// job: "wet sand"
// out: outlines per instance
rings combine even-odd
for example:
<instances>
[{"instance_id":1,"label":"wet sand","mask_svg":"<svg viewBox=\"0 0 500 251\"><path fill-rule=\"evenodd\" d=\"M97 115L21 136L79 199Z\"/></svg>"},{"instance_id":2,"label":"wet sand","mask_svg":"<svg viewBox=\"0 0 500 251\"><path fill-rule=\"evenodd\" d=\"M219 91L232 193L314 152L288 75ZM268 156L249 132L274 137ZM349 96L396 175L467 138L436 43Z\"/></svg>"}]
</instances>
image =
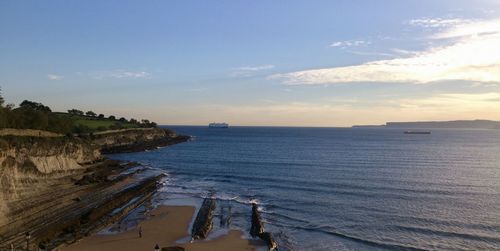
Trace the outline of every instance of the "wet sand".
<instances>
[{"instance_id":1,"label":"wet sand","mask_svg":"<svg viewBox=\"0 0 500 251\"><path fill-rule=\"evenodd\" d=\"M147 219L139 223L138 227L130 230L115 234L98 234L86 237L74 244L68 246L60 247L60 251L95 251L120 250L122 251L153 250L156 243L161 247L175 246L179 246L183 247L187 250L251 250L262 249L263 242L252 240L248 240L241 238L242 233L236 230L232 230L226 235L221 236L212 240L200 241L184 244L176 244L175 242L180 239L189 236L189 225L195 212L195 208L191 206L160 206L149 213ZM139 226L142 228L142 238L139 238Z\"/></svg>"}]
</instances>

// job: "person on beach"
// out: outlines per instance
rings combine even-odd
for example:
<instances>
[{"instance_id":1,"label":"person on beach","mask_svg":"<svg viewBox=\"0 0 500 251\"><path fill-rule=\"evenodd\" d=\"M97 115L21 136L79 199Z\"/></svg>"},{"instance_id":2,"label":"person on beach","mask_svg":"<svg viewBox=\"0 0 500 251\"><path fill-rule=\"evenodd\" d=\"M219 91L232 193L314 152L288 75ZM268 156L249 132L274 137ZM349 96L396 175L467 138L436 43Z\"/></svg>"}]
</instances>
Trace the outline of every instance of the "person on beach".
<instances>
[{"instance_id":1,"label":"person on beach","mask_svg":"<svg viewBox=\"0 0 500 251\"><path fill-rule=\"evenodd\" d=\"M142 238L142 227L139 227L139 232L138 230L139 236L139 238Z\"/></svg>"}]
</instances>

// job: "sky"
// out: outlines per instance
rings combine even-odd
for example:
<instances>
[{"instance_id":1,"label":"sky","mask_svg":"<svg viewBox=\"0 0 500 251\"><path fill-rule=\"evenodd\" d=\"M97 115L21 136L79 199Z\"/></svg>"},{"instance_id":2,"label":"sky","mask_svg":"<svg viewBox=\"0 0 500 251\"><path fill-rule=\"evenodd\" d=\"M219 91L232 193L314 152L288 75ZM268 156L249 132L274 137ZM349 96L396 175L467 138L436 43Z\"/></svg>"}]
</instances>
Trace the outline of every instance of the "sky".
<instances>
[{"instance_id":1,"label":"sky","mask_svg":"<svg viewBox=\"0 0 500 251\"><path fill-rule=\"evenodd\" d=\"M41 102L56 111L65 111L72 108L121 117L141 119L146 118L161 124L176 125L205 125L211 122L226 122L232 125L289 126L347 126L363 124L382 124L388 121L404 121L482 119L500 120L500 0L380 0L294 1L290 0L222 1L194 1L188 0L166 1L73 1L34 1L2 0L0 4L0 86L6 102L17 104L26 99Z\"/></svg>"}]
</instances>

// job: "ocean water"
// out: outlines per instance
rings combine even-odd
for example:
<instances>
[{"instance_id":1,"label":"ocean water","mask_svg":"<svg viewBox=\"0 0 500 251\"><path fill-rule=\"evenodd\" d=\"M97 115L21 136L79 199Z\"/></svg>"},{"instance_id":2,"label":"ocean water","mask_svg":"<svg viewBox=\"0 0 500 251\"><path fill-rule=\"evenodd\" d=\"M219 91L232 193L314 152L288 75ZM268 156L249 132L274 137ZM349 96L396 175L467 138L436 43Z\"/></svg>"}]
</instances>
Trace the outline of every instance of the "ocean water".
<instances>
[{"instance_id":1,"label":"ocean water","mask_svg":"<svg viewBox=\"0 0 500 251\"><path fill-rule=\"evenodd\" d=\"M500 130L433 130L431 135L405 135L401 129L243 127L232 127L228 129L173 126L177 132L194 136L192 141L148 152L113 155L114 158L138 161L155 169L161 170L169 174L159 198L167 200L188 196L201 199L211 193L219 199L217 215L230 215L230 227L249 232L250 202L257 202L262 210L267 230L272 232L284 250L500 250ZM228 226L215 220L216 230Z\"/></svg>"}]
</instances>

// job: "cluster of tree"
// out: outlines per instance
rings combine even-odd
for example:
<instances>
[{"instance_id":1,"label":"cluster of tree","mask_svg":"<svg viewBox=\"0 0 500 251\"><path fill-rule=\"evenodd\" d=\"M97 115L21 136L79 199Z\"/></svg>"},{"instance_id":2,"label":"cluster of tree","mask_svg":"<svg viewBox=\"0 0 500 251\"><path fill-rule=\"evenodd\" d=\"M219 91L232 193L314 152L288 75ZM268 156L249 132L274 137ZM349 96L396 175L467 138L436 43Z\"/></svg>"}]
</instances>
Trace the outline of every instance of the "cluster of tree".
<instances>
[{"instance_id":1,"label":"cluster of tree","mask_svg":"<svg viewBox=\"0 0 500 251\"><path fill-rule=\"evenodd\" d=\"M70 119L58 116L51 112L50 108L40 103L28 101L24 100L16 109L13 105L4 106L3 103L0 107L0 128L34 129L44 130L62 133L67 133L73 131L73 121Z\"/></svg>"},{"instance_id":2,"label":"cluster of tree","mask_svg":"<svg viewBox=\"0 0 500 251\"><path fill-rule=\"evenodd\" d=\"M124 118L116 119L116 117L112 115L107 118L102 114L97 115L95 112L89 111L85 113L82 111L75 109L68 110L68 113L72 115L85 116L90 118L94 118L98 120L111 120L117 122L108 127L100 127L96 129L92 129L85 125L77 124L72 116L61 116L61 114L53 113L49 107L37 102L25 100L16 108L13 104L5 105L0 88L0 128L34 129L51 131L64 134L71 133L88 133L96 130L101 131L112 129L122 129L127 122L133 124L137 127L156 127L157 124L148 120L143 120L139 121L135 119L128 120Z\"/></svg>"},{"instance_id":3,"label":"cluster of tree","mask_svg":"<svg viewBox=\"0 0 500 251\"><path fill-rule=\"evenodd\" d=\"M157 123L149 121L150 120L144 119L139 123L142 127L147 127L145 128L152 127L157 127Z\"/></svg>"},{"instance_id":4,"label":"cluster of tree","mask_svg":"<svg viewBox=\"0 0 500 251\"><path fill-rule=\"evenodd\" d=\"M139 127L147 128L151 127L155 127L158 125L154 122L150 122L148 119L143 119L139 121L133 118L129 120L123 117L117 119L114 115L110 115L107 119L109 120L118 121L122 123L130 123L135 125ZM84 112L80 110L76 109L71 109L66 112L71 115L81 116L85 116L92 119L99 119L103 120L107 118L104 116L106 115L102 114L97 115L95 112L91 111Z\"/></svg>"}]
</instances>

